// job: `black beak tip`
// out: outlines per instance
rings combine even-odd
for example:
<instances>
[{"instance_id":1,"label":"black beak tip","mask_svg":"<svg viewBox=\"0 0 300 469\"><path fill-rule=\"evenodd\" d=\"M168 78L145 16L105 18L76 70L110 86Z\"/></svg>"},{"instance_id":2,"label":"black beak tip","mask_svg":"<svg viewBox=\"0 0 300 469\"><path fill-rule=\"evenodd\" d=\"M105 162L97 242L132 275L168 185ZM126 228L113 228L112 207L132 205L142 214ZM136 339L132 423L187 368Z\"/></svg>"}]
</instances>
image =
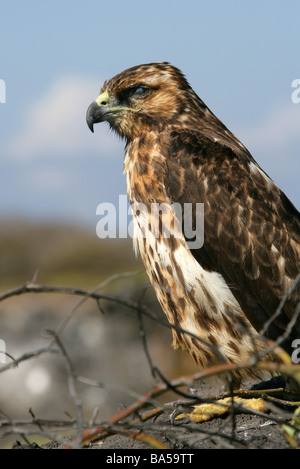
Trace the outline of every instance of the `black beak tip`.
<instances>
[{"instance_id":1,"label":"black beak tip","mask_svg":"<svg viewBox=\"0 0 300 469\"><path fill-rule=\"evenodd\" d=\"M87 110L86 117L86 121L89 128L92 133L94 133L94 125L95 121L94 114L94 103L92 103Z\"/></svg>"}]
</instances>

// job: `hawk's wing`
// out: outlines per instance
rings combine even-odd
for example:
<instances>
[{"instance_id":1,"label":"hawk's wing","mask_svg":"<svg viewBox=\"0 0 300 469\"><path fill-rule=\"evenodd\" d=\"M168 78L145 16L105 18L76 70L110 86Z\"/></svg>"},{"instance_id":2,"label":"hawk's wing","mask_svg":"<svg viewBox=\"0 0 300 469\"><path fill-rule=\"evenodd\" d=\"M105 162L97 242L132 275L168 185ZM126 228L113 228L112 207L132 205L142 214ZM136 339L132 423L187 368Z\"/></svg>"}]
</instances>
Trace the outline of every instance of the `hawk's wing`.
<instances>
[{"instance_id":1,"label":"hawk's wing","mask_svg":"<svg viewBox=\"0 0 300 469\"><path fill-rule=\"evenodd\" d=\"M300 270L300 214L284 194L260 168L242 145L226 146L197 133L182 130L178 130L169 135L171 143L168 156L168 174L165 179L165 189L168 197L172 202L187 203L204 203L205 220L204 227L204 244L202 248L192 250L194 256L204 268L219 272L225 280L253 326L259 331L267 320L275 311L285 293L289 290ZM269 330L269 336L274 339L281 333L294 313L296 304L300 301L300 284L292 296L286 303L280 316ZM298 317L298 334L300 330L300 321Z\"/></svg>"}]
</instances>

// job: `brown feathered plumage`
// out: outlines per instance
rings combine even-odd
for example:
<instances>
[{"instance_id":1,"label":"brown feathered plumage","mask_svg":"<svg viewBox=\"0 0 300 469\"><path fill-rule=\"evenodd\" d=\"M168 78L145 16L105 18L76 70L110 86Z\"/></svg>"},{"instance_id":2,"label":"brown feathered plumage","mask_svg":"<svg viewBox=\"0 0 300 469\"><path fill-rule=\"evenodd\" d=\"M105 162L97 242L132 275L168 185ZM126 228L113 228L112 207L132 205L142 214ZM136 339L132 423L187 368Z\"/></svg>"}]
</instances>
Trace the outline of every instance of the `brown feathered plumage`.
<instances>
[{"instance_id":1,"label":"brown feathered plumage","mask_svg":"<svg viewBox=\"0 0 300 469\"><path fill-rule=\"evenodd\" d=\"M140 65L126 70L103 84L100 95L90 106L87 113L88 126L93 130L93 124L106 120L118 134L126 139L124 170L127 176L128 196L132 204L140 203L139 210L134 210L135 241L157 295L170 323L192 333L181 333L173 328L174 345L186 347L200 366L206 366L224 362L238 362L265 348L265 344L258 336L265 323L275 312L282 299L292 286L300 270L300 216L296 209L284 194L259 166L245 147L207 107L192 89L181 72L166 62ZM275 340L284 333L295 312L296 306L300 299L300 284L285 302L279 316L274 319L265 330L265 337ZM195 232L188 238L182 222L172 204L184 212L185 204L194 204L191 214L193 229L197 228L196 207L200 203L204 203L204 245L192 248ZM298 318L282 345L291 354L293 339L300 338L300 319ZM246 372L237 369L234 374L235 385L239 385ZM164 222L168 224L168 237L163 234ZM158 203L161 209L156 217L153 209ZM259 373L252 370L248 374L258 377Z\"/></svg>"}]
</instances>

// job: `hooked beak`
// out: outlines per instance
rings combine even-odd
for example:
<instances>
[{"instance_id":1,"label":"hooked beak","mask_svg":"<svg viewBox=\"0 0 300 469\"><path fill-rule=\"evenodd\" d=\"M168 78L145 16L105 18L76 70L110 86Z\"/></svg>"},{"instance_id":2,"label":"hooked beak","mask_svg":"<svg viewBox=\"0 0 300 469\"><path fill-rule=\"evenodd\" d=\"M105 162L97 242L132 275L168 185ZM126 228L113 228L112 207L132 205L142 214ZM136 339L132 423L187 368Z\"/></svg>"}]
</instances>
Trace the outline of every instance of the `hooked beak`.
<instances>
[{"instance_id":1,"label":"hooked beak","mask_svg":"<svg viewBox=\"0 0 300 469\"><path fill-rule=\"evenodd\" d=\"M116 98L110 98L108 92L104 92L98 96L95 101L92 102L87 111L86 118L87 124L90 130L94 133L94 124L107 120L111 122L116 115L124 111L139 112L141 109L136 109L125 106L117 102Z\"/></svg>"},{"instance_id":2,"label":"hooked beak","mask_svg":"<svg viewBox=\"0 0 300 469\"><path fill-rule=\"evenodd\" d=\"M87 110L86 118L87 124L92 133L94 131L94 124L106 120L107 116L112 110L109 106L109 96L107 92L104 92L97 97L96 100L91 103Z\"/></svg>"}]
</instances>

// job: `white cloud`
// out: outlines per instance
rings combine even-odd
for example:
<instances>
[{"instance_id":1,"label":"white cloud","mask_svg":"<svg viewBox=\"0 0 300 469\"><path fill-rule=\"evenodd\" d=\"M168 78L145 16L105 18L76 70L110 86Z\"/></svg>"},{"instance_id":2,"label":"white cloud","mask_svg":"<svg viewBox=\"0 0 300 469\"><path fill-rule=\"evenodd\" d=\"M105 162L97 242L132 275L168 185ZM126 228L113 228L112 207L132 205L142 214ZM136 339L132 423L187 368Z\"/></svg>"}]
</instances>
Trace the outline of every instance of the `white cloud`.
<instances>
[{"instance_id":1,"label":"white cloud","mask_svg":"<svg viewBox=\"0 0 300 469\"><path fill-rule=\"evenodd\" d=\"M284 105L277 105L268 115L263 117L254 125L246 129L240 129L236 134L249 150L255 159L266 172L294 203L298 208L300 201L299 183L300 165L299 151L300 143L300 104L295 104L291 103Z\"/></svg>"},{"instance_id":2,"label":"white cloud","mask_svg":"<svg viewBox=\"0 0 300 469\"><path fill-rule=\"evenodd\" d=\"M4 143L1 151L2 159L7 154L11 177L14 182L14 191L18 196L18 206L22 206L25 192L32 195L31 201L41 200L51 196L51 204L58 198L60 206L63 192L73 191L72 197L78 197L76 207L82 206L83 194L87 193L88 200L92 197L96 200L109 200L122 177L123 145L109 129L106 124L100 124L95 127L95 134L90 133L85 121L85 116L88 105L96 97L102 81L75 77L61 79L52 84L44 95L34 102L26 112L26 119L20 130L4 148ZM298 207L300 198L299 187L300 105L291 102L284 105L279 104L247 128L236 125L234 133L248 148L256 160L270 176L287 194ZM85 183L88 190L74 191L74 186L79 187ZM101 159L106 157L105 166L101 165ZM112 155L119 155L118 160L112 159ZM15 164L17 158L20 164ZM7 186L8 191L12 186Z\"/></svg>"},{"instance_id":3,"label":"white cloud","mask_svg":"<svg viewBox=\"0 0 300 469\"><path fill-rule=\"evenodd\" d=\"M96 97L102 81L88 78L69 77L61 79L54 83L43 96L38 99L26 113L26 120L22 128L6 146L6 154L10 157L26 159L47 155L60 156L83 156L91 152L100 156L110 155L120 150L119 142L115 135L110 132L106 124L96 126L94 136L90 132L85 121L85 116L88 105ZM267 155L274 151L272 158L282 158L282 150L299 143L300 137L300 105L290 103L286 105L276 107L266 116L259 119L256 124L246 129L240 129L235 133L249 148L252 153L262 155L264 160L268 159ZM285 154L285 159L293 157Z\"/></svg>"},{"instance_id":4,"label":"white cloud","mask_svg":"<svg viewBox=\"0 0 300 469\"><path fill-rule=\"evenodd\" d=\"M246 129L239 129L239 138L247 145L251 146L250 150L255 149L261 154L268 154L280 158L281 164L286 158L297 159L293 151L289 152L296 144L299 148L300 140L300 105L290 103L283 106L278 106L274 109L268 115L261 119L254 125ZM282 152L284 149L284 155Z\"/></svg>"},{"instance_id":5,"label":"white cloud","mask_svg":"<svg viewBox=\"0 0 300 469\"><path fill-rule=\"evenodd\" d=\"M97 130L93 136L85 123L85 116L88 105L96 98L101 84L101 79L96 81L88 78L81 78L72 77L61 79L54 83L43 96L38 99L27 112L26 122L21 130L7 145L6 152L9 156L24 159L39 157L44 155L63 156L86 155L89 151L103 155L107 152L110 154L119 147L115 137L110 133L107 125L97 126Z\"/></svg>"},{"instance_id":6,"label":"white cloud","mask_svg":"<svg viewBox=\"0 0 300 469\"><path fill-rule=\"evenodd\" d=\"M259 164L280 187L298 204L299 202L299 174L300 168L299 157L300 135L300 104L293 104L292 102L285 105L278 105L269 112L269 114L258 120L256 124L246 129L241 128L235 133L238 137L248 149L252 155Z\"/></svg>"}]
</instances>

